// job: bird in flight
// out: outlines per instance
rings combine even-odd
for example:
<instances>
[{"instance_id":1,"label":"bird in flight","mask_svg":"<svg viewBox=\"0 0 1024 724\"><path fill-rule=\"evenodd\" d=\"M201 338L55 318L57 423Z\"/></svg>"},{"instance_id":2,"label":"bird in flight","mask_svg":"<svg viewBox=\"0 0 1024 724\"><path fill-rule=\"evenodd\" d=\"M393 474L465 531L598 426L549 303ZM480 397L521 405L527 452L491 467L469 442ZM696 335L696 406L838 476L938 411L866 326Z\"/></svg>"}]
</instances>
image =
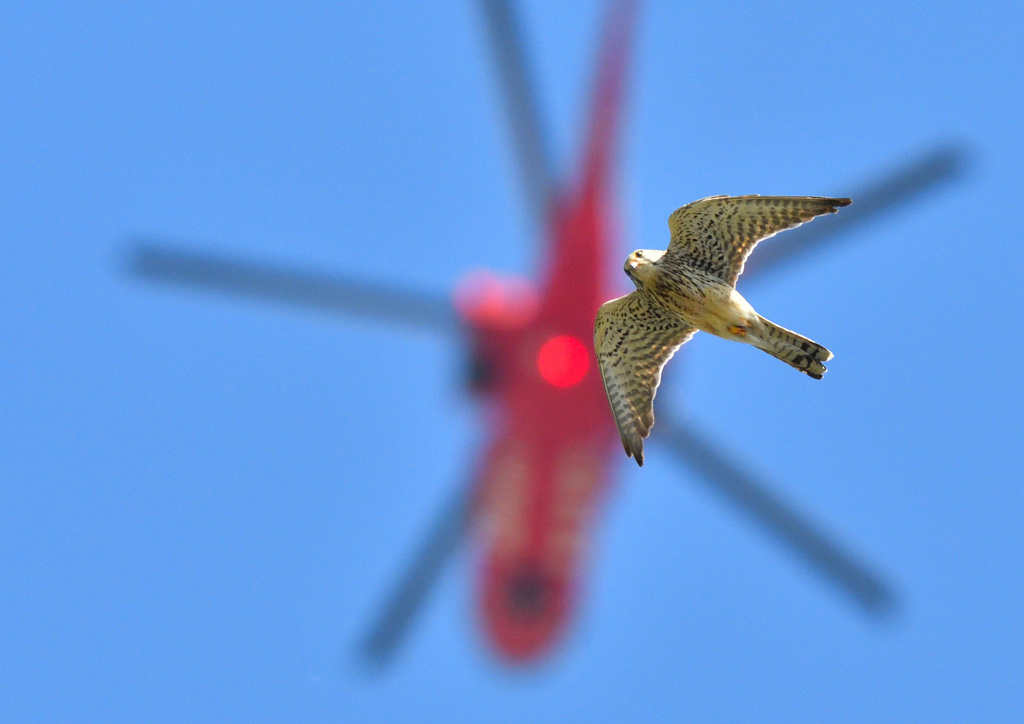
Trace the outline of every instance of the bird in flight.
<instances>
[{"instance_id":1,"label":"bird in flight","mask_svg":"<svg viewBox=\"0 0 1024 724\"><path fill-rule=\"evenodd\" d=\"M748 256L759 241L850 204L849 198L748 196L712 196L679 208L669 217L670 241L667 250L636 250L628 257L623 269L637 290L601 305L595 321L595 347L604 385L627 455L643 465L643 442L654 423L653 402L664 366L677 350L699 330L733 341L748 343L818 380L827 371L823 363L834 356L828 349L759 315L734 287Z\"/></svg>"}]
</instances>

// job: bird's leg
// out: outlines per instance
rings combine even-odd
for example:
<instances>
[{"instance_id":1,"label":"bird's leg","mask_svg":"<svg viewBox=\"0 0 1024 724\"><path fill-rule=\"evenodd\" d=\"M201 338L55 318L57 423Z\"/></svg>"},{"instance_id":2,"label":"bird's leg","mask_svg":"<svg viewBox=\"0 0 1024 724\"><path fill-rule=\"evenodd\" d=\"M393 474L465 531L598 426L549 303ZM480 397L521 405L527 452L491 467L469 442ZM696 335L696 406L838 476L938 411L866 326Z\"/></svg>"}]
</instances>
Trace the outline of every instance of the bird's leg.
<instances>
[{"instance_id":1,"label":"bird's leg","mask_svg":"<svg viewBox=\"0 0 1024 724\"><path fill-rule=\"evenodd\" d=\"M736 325L733 325L728 328L728 330L732 335L744 337L748 334L748 327Z\"/></svg>"}]
</instances>

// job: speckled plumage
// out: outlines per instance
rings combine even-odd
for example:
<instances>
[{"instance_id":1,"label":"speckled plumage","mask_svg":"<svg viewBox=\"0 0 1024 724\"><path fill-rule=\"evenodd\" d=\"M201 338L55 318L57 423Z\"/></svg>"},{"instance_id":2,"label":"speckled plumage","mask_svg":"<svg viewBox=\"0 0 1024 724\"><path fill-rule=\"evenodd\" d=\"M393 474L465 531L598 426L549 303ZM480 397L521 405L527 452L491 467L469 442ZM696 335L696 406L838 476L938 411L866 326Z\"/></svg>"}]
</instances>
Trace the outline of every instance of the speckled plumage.
<instances>
[{"instance_id":1,"label":"speckled plumage","mask_svg":"<svg viewBox=\"0 0 1024 724\"><path fill-rule=\"evenodd\" d=\"M779 326L758 315L734 287L748 256L759 241L849 204L851 199L814 197L764 197L754 195L734 197L714 195L679 208L669 218L671 237L667 251L637 250L628 257L624 270L636 286L636 291L602 305L595 320L595 347L604 384L626 453L643 465L643 442L654 423L653 402L663 368L675 351L699 329L727 339L751 344L819 380L832 354L825 347Z\"/></svg>"}]
</instances>

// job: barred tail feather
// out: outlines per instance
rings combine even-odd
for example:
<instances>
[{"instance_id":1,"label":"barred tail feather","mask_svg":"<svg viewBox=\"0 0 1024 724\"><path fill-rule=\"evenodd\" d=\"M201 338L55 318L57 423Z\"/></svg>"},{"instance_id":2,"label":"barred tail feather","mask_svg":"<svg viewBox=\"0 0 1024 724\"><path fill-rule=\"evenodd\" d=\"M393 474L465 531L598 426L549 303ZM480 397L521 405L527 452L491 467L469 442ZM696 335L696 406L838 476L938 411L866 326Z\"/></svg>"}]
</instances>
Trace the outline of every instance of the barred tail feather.
<instances>
[{"instance_id":1,"label":"barred tail feather","mask_svg":"<svg viewBox=\"0 0 1024 724\"><path fill-rule=\"evenodd\" d=\"M822 363L831 359L833 355L828 349L804 337L761 317L763 328L763 335L756 345L758 348L775 357L815 379L821 379L827 368Z\"/></svg>"}]
</instances>

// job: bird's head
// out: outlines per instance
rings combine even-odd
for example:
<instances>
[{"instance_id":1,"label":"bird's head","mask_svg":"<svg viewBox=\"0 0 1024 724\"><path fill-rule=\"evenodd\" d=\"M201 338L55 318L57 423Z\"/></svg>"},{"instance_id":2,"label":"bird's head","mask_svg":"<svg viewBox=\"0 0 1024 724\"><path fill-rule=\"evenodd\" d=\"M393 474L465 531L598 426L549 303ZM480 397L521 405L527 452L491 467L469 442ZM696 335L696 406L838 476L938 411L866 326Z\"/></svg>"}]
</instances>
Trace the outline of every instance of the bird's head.
<instances>
[{"instance_id":1,"label":"bird's head","mask_svg":"<svg viewBox=\"0 0 1024 724\"><path fill-rule=\"evenodd\" d=\"M665 250L657 250L641 249L635 251L628 257L624 266L624 270L626 274L634 283L640 290L649 279L654 270L652 265L660 259L664 254Z\"/></svg>"}]
</instances>

